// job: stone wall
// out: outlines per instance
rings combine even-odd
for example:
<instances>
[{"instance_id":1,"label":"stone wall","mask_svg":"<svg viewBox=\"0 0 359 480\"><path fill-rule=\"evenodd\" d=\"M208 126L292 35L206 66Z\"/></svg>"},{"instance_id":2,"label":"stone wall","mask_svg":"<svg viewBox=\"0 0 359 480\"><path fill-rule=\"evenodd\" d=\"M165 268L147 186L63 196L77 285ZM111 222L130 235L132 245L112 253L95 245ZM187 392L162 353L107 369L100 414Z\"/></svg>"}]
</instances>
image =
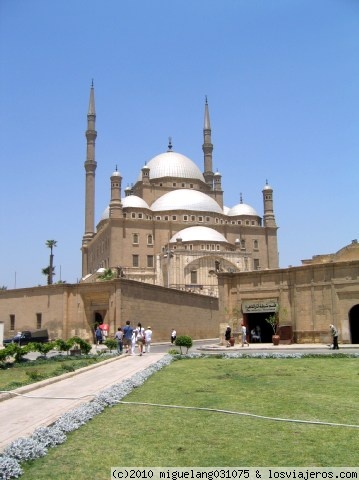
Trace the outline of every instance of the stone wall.
<instances>
[{"instance_id":1,"label":"stone wall","mask_svg":"<svg viewBox=\"0 0 359 480\"><path fill-rule=\"evenodd\" d=\"M153 341L169 341L171 331L174 327L179 335L189 335L194 339L218 337L219 321L218 298L184 292L139 282L121 279L111 281L72 285L66 284L32 288L1 291L0 296L0 321L4 322L4 338L13 336L18 330L37 330L38 314L41 314L41 328L49 330L50 339L69 338L76 335L93 342L93 330L97 316L101 315L104 322L110 324L110 335L114 334L118 326L123 326L128 319L134 326L140 321L144 327L150 325L153 331ZM10 315L15 315L14 329L10 330Z\"/></svg>"},{"instance_id":2,"label":"stone wall","mask_svg":"<svg viewBox=\"0 0 359 480\"><path fill-rule=\"evenodd\" d=\"M243 319L242 306L243 302L254 301L263 301L275 299L286 314L284 322L292 327L294 341L300 343L316 343L330 342L329 324L334 323L339 329L341 342L351 343L351 336L349 320L349 312L354 306L359 304L359 260L352 261L305 265L286 269L279 269L255 272L246 272L231 274L219 273L219 294L220 324L228 323L228 313L234 309L238 311L238 323Z\"/></svg>"}]
</instances>

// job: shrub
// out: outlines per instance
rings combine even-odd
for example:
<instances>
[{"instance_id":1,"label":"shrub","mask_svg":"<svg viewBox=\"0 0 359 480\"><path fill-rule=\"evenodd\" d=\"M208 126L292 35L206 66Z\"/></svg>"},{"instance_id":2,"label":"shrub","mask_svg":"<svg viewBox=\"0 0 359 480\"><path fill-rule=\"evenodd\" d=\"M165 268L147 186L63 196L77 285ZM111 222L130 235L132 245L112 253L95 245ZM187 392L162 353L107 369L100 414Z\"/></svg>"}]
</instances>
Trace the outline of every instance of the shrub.
<instances>
[{"instance_id":1,"label":"shrub","mask_svg":"<svg viewBox=\"0 0 359 480\"><path fill-rule=\"evenodd\" d=\"M108 339L106 339L104 343L107 348L111 351L117 349L117 340L110 338Z\"/></svg>"},{"instance_id":2,"label":"shrub","mask_svg":"<svg viewBox=\"0 0 359 480\"><path fill-rule=\"evenodd\" d=\"M80 349L82 353L88 354L90 351L92 347L89 343L79 337L75 336L71 338L66 342L70 347L70 349L73 348L78 348Z\"/></svg>"},{"instance_id":3,"label":"shrub","mask_svg":"<svg viewBox=\"0 0 359 480\"><path fill-rule=\"evenodd\" d=\"M21 360L24 355L28 353L28 347L21 347L15 343L12 343L7 346L4 349L0 350L0 361L6 363L6 362L10 362L12 357L17 363Z\"/></svg>"},{"instance_id":4,"label":"shrub","mask_svg":"<svg viewBox=\"0 0 359 480\"><path fill-rule=\"evenodd\" d=\"M26 371L26 374L31 380L36 381L40 380L44 378L42 374L37 371L39 370L33 369L32 370Z\"/></svg>"},{"instance_id":5,"label":"shrub","mask_svg":"<svg viewBox=\"0 0 359 480\"><path fill-rule=\"evenodd\" d=\"M47 342L45 343L33 342L27 345L28 349L28 351L36 351L46 356L49 352L55 348L56 346L55 342Z\"/></svg>"},{"instance_id":6,"label":"shrub","mask_svg":"<svg viewBox=\"0 0 359 480\"><path fill-rule=\"evenodd\" d=\"M64 372L71 372L75 371L75 367L72 365L62 364L61 367L61 371Z\"/></svg>"},{"instance_id":7,"label":"shrub","mask_svg":"<svg viewBox=\"0 0 359 480\"><path fill-rule=\"evenodd\" d=\"M58 339L54 341L55 345L55 348L61 352L67 352L68 355L70 350L72 346L71 342L63 340L64 339Z\"/></svg>"},{"instance_id":8,"label":"shrub","mask_svg":"<svg viewBox=\"0 0 359 480\"><path fill-rule=\"evenodd\" d=\"M168 354L172 355L176 355L180 353L177 349L172 348L172 350L171 348L168 352Z\"/></svg>"},{"instance_id":9,"label":"shrub","mask_svg":"<svg viewBox=\"0 0 359 480\"><path fill-rule=\"evenodd\" d=\"M175 341L175 345L180 347L181 355L182 353L182 347L186 347L186 353L188 353L188 349L192 347L193 344L192 339L191 337L183 335L184 336L178 336Z\"/></svg>"}]
</instances>

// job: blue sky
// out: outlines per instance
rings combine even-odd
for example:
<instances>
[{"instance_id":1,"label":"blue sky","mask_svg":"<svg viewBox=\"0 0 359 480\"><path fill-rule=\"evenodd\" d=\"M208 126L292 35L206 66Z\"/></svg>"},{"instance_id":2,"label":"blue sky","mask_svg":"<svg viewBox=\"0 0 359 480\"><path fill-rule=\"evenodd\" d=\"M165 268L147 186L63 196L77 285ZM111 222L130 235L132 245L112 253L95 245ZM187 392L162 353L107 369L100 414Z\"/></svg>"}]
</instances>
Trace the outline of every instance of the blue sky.
<instances>
[{"instance_id":1,"label":"blue sky","mask_svg":"<svg viewBox=\"0 0 359 480\"><path fill-rule=\"evenodd\" d=\"M123 188L135 181L144 163L167 148L168 137L172 136L174 149L190 158L203 170L203 127L204 97L208 95L214 148L213 167L221 173L225 206L238 204L241 192L245 201L263 215L262 190L267 178L274 191L274 203L278 232L280 266L300 265L302 260L316 254L335 252L358 237L359 80L359 2L355 0L109 0L77 0L58 2L43 0L0 0L0 156L1 160L0 195L0 286L21 288L47 283L40 270L50 263L46 240L57 239L55 251L56 279L75 283L81 276L81 243L84 230L84 200L86 145L85 135L90 85L94 78L98 135L96 145L96 223L110 199L110 176L117 164L123 178Z\"/></svg>"}]
</instances>

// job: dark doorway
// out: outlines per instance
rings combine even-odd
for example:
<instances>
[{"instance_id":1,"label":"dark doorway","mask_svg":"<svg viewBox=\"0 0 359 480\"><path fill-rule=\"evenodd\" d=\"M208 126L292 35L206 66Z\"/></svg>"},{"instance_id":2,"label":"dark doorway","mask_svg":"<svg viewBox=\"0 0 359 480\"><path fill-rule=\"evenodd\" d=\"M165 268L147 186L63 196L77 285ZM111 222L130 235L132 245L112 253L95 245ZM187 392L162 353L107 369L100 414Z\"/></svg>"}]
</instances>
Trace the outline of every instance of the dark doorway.
<instances>
[{"instance_id":1,"label":"dark doorway","mask_svg":"<svg viewBox=\"0 0 359 480\"><path fill-rule=\"evenodd\" d=\"M103 323L103 319L102 315L98 312L95 312L95 325L98 326L96 325L101 325Z\"/></svg>"},{"instance_id":2,"label":"dark doorway","mask_svg":"<svg viewBox=\"0 0 359 480\"><path fill-rule=\"evenodd\" d=\"M274 333L272 328L265 319L269 316L275 312L270 313L252 313L246 314L247 320L247 330L249 340L250 338L250 334L252 329L256 329L259 327L260 331L261 341L263 343L272 343L272 337Z\"/></svg>"},{"instance_id":3,"label":"dark doorway","mask_svg":"<svg viewBox=\"0 0 359 480\"><path fill-rule=\"evenodd\" d=\"M354 344L358 344L359 342L359 305L354 305L349 312L349 324L351 336L351 343Z\"/></svg>"}]
</instances>

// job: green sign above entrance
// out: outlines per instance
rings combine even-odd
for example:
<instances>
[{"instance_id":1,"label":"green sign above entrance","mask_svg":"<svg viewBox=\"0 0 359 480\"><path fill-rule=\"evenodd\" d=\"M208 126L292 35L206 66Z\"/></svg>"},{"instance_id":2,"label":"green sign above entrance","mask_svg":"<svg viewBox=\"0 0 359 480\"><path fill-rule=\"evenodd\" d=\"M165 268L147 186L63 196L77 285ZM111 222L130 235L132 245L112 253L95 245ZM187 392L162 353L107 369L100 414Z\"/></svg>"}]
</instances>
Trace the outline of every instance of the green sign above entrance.
<instances>
[{"instance_id":1,"label":"green sign above entrance","mask_svg":"<svg viewBox=\"0 0 359 480\"><path fill-rule=\"evenodd\" d=\"M257 300L247 301L242 303L242 312L245 313L267 313L272 312L272 313L277 311L279 307L277 300L270 300L272 299L266 300L267 299L263 300Z\"/></svg>"}]
</instances>

